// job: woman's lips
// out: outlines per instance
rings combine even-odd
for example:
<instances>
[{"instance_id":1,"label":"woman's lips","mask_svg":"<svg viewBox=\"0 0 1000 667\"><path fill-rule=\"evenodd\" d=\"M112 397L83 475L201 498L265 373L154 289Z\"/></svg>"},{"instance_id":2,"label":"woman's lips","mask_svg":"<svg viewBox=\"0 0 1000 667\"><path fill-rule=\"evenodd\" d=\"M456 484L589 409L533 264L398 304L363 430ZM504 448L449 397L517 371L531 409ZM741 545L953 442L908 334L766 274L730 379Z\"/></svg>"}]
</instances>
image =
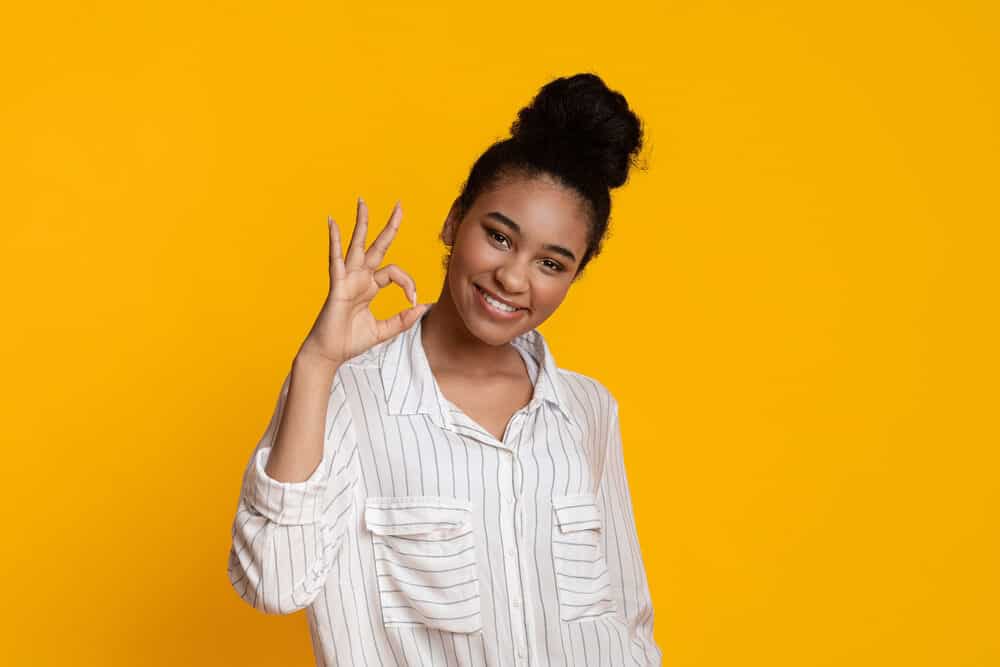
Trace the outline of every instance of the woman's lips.
<instances>
[{"instance_id":1,"label":"woman's lips","mask_svg":"<svg viewBox=\"0 0 1000 667\"><path fill-rule=\"evenodd\" d=\"M520 316L520 313L526 310L525 308L519 308L513 311L502 311L495 308L488 303L485 298L483 289L479 285L474 285L479 303L488 314L497 319L508 320L514 319Z\"/></svg>"}]
</instances>

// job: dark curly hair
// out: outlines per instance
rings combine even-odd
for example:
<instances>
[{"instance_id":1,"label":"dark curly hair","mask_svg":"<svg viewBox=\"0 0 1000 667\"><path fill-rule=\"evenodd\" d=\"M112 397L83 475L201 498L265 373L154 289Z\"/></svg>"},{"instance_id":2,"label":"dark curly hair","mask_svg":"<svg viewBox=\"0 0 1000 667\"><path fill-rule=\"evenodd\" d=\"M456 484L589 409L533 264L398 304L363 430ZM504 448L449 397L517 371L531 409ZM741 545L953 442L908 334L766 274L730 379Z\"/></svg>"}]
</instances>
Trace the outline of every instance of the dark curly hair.
<instances>
[{"instance_id":1,"label":"dark curly hair","mask_svg":"<svg viewBox=\"0 0 1000 667\"><path fill-rule=\"evenodd\" d=\"M635 158L642 148L643 136L642 121L629 107L624 95L608 88L600 77L592 73L581 73L568 77L557 78L543 86L529 105L520 110L510 129L511 137L492 144L474 163L455 203L459 221L463 219L479 195L497 185L506 178L546 175L577 193L587 205L588 221L587 247L573 280L579 278L588 262L599 254L608 229L611 205L610 190L626 183L630 167L636 165ZM446 268L450 257L450 250L443 263Z\"/></svg>"}]
</instances>

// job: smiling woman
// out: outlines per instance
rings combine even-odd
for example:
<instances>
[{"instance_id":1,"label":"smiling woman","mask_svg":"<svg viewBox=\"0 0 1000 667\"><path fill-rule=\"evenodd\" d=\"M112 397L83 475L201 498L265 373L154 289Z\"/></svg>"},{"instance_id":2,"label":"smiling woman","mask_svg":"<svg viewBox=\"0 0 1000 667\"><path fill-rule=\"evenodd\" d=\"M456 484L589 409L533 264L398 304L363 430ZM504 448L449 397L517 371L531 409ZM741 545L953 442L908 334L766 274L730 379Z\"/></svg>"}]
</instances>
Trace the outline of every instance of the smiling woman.
<instances>
[{"instance_id":1,"label":"smiling woman","mask_svg":"<svg viewBox=\"0 0 1000 667\"><path fill-rule=\"evenodd\" d=\"M580 74L548 83L512 125L512 137L492 145L477 161L445 218L440 237L448 247L445 278L436 302L417 305L414 280L396 265L378 267L402 220L398 203L378 237L366 251L367 206L359 200L358 218L346 257L342 257L338 226L330 223L331 292L282 386L270 423L248 462L234 528L228 576L243 600L264 612L285 614L306 608L318 664L464 666L517 665L591 667L661 664L661 652L653 638L653 610L625 472L617 401L601 381L558 366L538 326L554 313L590 261L600 252L610 216L610 189L622 185L642 142L641 123L622 96L593 74ZM368 306L379 288L399 283L415 304L387 321L375 321Z\"/></svg>"}]
</instances>

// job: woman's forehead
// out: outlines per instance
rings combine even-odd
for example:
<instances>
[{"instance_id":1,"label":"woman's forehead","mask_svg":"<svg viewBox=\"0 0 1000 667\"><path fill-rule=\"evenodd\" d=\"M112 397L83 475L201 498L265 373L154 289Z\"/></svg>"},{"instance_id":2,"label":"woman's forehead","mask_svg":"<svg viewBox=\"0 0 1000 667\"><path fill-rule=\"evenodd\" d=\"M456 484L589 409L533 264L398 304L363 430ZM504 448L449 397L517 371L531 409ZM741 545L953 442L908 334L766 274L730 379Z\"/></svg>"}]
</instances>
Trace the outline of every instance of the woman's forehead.
<instances>
[{"instance_id":1,"label":"woman's forehead","mask_svg":"<svg viewBox=\"0 0 1000 667\"><path fill-rule=\"evenodd\" d=\"M526 233L531 228L558 228L563 231L586 224L586 210L581 197L574 190L545 176L532 177L508 177L479 197L474 207L481 217L495 210L517 222Z\"/></svg>"}]
</instances>

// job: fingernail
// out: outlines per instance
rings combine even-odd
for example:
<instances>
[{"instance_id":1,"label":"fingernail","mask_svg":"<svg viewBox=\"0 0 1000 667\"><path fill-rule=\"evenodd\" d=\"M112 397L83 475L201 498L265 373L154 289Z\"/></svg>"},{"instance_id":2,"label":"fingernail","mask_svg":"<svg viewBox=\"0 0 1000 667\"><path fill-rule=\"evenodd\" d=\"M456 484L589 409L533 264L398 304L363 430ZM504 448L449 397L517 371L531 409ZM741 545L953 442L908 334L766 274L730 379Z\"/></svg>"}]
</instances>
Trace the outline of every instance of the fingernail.
<instances>
[{"instance_id":1,"label":"fingernail","mask_svg":"<svg viewBox=\"0 0 1000 667\"><path fill-rule=\"evenodd\" d=\"M358 196L358 204L359 206L365 203L361 196Z\"/></svg>"}]
</instances>

